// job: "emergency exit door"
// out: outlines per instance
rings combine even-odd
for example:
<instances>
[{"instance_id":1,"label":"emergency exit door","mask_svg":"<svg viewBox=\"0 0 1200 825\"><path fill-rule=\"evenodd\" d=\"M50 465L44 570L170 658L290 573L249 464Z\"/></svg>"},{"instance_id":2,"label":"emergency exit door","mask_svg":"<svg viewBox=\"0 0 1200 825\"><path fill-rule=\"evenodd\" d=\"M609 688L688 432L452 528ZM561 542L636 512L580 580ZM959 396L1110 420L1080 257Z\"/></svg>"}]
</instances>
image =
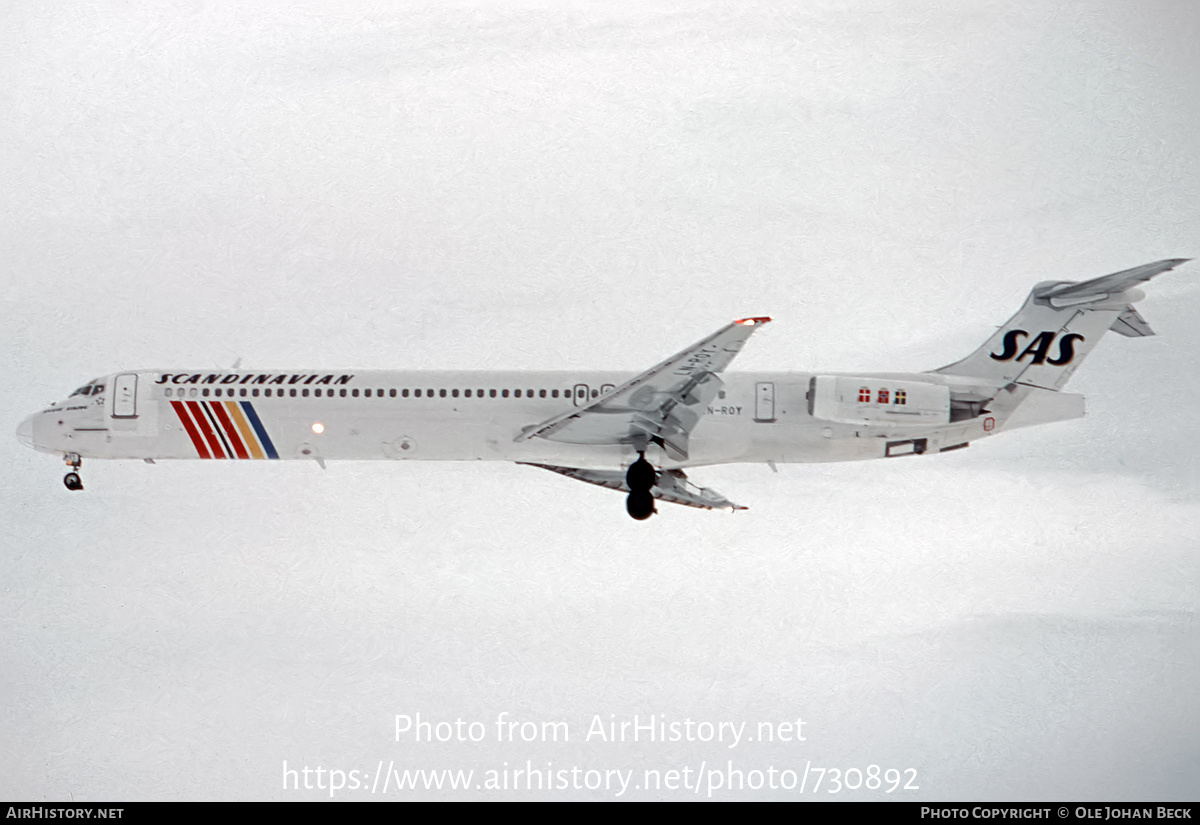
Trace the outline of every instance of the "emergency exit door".
<instances>
[{"instance_id":1,"label":"emergency exit door","mask_svg":"<svg viewBox=\"0 0 1200 825\"><path fill-rule=\"evenodd\" d=\"M755 392L755 409L754 420L758 422L772 422L776 420L774 386L773 382L757 382Z\"/></svg>"}]
</instances>

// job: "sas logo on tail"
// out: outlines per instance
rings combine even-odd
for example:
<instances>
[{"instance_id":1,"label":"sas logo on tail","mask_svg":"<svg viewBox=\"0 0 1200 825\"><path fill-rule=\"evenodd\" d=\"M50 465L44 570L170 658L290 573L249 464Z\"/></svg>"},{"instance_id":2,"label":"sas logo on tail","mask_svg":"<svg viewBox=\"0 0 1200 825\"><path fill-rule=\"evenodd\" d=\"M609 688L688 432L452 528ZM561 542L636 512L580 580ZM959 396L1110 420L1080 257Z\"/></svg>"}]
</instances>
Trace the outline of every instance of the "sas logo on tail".
<instances>
[{"instance_id":1,"label":"sas logo on tail","mask_svg":"<svg viewBox=\"0 0 1200 825\"><path fill-rule=\"evenodd\" d=\"M999 353L989 353L991 358L998 361L1008 361L1014 359L1019 362L1031 357L1031 365L1039 365L1046 363L1056 366L1068 365L1074 358L1074 345L1076 341L1083 341L1085 337L1077 333L1070 333L1058 339L1058 351L1056 357L1047 359L1050 348L1058 333L1046 331L1040 333L1016 356L1023 340L1031 334L1023 329L1015 329L1006 333L1003 339L1003 351Z\"/></svg>"}]
</instances>

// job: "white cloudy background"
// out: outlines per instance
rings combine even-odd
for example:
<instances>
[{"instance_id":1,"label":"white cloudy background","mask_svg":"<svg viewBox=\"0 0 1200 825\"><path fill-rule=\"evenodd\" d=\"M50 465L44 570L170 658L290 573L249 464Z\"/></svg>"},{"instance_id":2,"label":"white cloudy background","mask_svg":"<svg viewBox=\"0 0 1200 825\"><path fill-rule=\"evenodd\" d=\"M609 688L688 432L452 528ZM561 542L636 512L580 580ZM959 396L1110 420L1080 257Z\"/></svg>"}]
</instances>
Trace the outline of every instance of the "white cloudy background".
<instances>
[{"instance_id":1,"label":"white cloudy background","mask_svg":"<svg viewBox=\"0 0 1200 825\"><path fill-rule=\"evenodd\" d=\"M325 798L328 793L284 791L282 764L350 770L522 767L651 769L915 767L920 788L891 799L1194 799L1200 796L1200 561L1196 408L1200 263L1160 276L1140 306L1159 338L1104 340L1070 387L1089 396L1088 419L1009 435L946 456L864 464L712 467L692 475L752 509L730 516L665 505L650 523L632 523L619 495L517 465L84 463L85 493L66 492L60 463L10 437L20 418L98 374L159 366L422 368L644 368L743 313L775 316L734 365L740 369L923 370L954 360L979 343L1042 278L1080 279L1200 250L1200 8L1189 2L976 3L498 2L487 3L16 3L0 11L0 372L3 376L0 502L0 797L57 800ZM592 716L804 723L803 743L584 743ZM488 723L486 743L394 742L395 713ZM568 722L570 743L499 744L491 723L504 710L517 720ZM604 791L431 792L391 798L612 798ZM763 789L719 798L801 798ZM640 790L632 798L691 798L691 793Z\"/></svg>"}]
</instances>

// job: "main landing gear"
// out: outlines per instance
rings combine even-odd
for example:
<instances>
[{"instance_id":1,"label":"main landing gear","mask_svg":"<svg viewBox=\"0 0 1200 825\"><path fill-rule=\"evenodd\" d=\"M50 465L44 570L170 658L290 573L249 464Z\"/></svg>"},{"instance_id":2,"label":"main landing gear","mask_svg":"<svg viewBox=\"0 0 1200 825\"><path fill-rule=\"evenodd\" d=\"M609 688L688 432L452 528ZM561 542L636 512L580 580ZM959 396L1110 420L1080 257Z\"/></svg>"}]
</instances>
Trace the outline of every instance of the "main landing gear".
<instances>
[{"instance_id":1,"label":"main landing gear","mask_svg":"<svg viewBox=\"0 0 1200 825\"><path fill-rule=\"evenodd\" d=\"M81 456L77 453L68 453L64 455L64 462L72 469L63 477L64 484L68 490L75 491L83 490L83 485L80 477L77 471L81 467L82 461Z\"/></svg>"},{"instance_id":2,"label":"main landing gear","mask_svg":"<svg viewBox=\"0 0 1200 825\"><path fill-rule=\"evenodd\" d=\"M644 452L639 452L639 459L628 468L626 475L626 483L630 491L627 500L627 511L631 517L637 520L645 520L655 513L654 499L650 492L658 479L658 474L650 463L644 458Z\"/></svg>"}]
</instances>

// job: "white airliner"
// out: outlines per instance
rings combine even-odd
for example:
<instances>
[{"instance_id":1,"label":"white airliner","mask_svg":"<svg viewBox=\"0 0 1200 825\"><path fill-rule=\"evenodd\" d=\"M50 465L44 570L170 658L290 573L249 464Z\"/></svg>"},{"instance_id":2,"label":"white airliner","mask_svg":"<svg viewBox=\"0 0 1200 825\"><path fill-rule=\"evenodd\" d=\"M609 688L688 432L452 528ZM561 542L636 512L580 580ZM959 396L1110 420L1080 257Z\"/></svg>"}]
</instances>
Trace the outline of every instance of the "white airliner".
<instances>
[{"instance_id":1,"label":"white airliner","mask_svg":"<svg viewBox=\"0 0 1200 825\"><path fill-rule=\"evenodd\" d=\"M69 490L83 489L78 472L83 457L115 459L222 459L397 460L499 460L531 465L627 493L627 512L637 520L654 514L656 499L707 509L743 509L718 493L689 482L684 468L725 463L817 462L909 456L950 451L1004 430L1084 416L1084 397L1060 391L1079 365L1108 329L1132 338L1154 334L1132 304L1145 296L1136 286L1189 260L1172 258L1083 282L1047 281L1036 285L1020 310L975 352L948 366L922 373L809 374L796 372L725 374L725 370L766 317L740 318L639 375L605 372L405 372L354 370L226 370L168 369L120 372L90 381L65 399L23 420L16 433L21 442L37 450L62 455L70 470L63 480Z\"/></svg>"}]
</instances>

